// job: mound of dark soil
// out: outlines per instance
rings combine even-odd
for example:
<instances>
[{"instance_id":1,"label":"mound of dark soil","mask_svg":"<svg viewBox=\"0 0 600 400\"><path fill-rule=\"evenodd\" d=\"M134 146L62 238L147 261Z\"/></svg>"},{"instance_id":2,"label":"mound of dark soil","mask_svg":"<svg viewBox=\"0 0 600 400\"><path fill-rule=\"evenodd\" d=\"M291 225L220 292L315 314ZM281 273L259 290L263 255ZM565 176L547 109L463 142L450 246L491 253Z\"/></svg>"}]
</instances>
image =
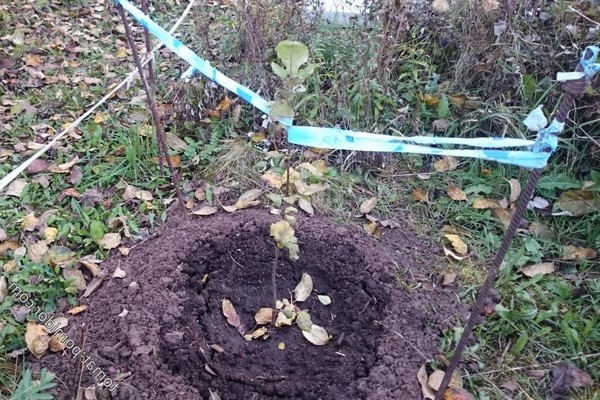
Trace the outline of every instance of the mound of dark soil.
<instances>
[{"instance_id":1,"label":"mound of dark soil","mask_svg":"<svg viewBox=\"0 0 600 400\"><path fill-rule=\"evenodd\" d=\"M315 346L306 340L297 326L269 329L268 338L247 341L225 320L220 303L226 298L232 302L248 331L254 327L254 315L259 308L272 306L271 270L276 247L269 235L269 225L278 219L265 211L253 210L187 220L173 215L158 236L133 248L128 258L115 253L104 263L111 271L118 267L127 272L126 278L111 278L89 298L81 301L89 307L84 313L71 317L67 334L81 347L81 338L85 336L84 352L106 376L119 382L112 392L106 388L98 398L137 399L208 399L212 391L225 400L265 399L347 400L353 399L417 399L421 396L416 374L421 364L436 354L441 330L448 327L457 311L455 295L449 290L406 289L419 281L427 281L440 261L427 244L399 230L388 230L381 242L369 237L358 226L340 227L326 221L300 217L296 231L300 246L300 260L292 262L283 253L278 262L277 292L279 298L289 297L304 271L314 280L314 293L331 296L331 305L322 305L314 294L300 306L310 311L313 322L325 328L332 337L331 342L323 346ZM37 367L47 367L56 373L61 383L55 392L59 399L75 398L81 360L66 349L62 355L50 355L35 363ZM81 379L84 387L100 379L88 366Z\"/></svg>"}]
</instances>

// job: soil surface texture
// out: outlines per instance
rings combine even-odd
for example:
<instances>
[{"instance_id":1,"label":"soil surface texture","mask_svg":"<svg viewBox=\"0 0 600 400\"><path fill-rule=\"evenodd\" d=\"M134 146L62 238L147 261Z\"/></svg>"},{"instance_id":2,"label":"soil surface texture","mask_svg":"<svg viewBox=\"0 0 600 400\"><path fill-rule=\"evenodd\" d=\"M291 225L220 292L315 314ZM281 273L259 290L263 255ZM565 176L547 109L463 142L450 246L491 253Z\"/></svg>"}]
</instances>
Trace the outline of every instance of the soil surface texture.
<instances>
[{"instance_id":1,"label":"soil surface texture","mask_svg":"<svg viewBox=\"0 0 600 400\"><path fill-rule=\"evenodd\" d=\"M309 310L313 323L325 328L331 337L329 344L317 347L306 340L297 325L279 328L268 325L268 337L246 341L222 314L222 300L227 299L232 302L247 332L255 328L254 315L260 308L273 306L271 275L276 246L269 234L270 224L280 219L264 210L245 210L230 214L220 213L204 219L171 215L156 237L135 246L126 258L115 251L104 263L112 273L117 267L126 272L125 278L109 277L91 296L81 301L89 307L85 312L71 317L65 332L84 352L74 359L71 349L31 361L37 370L46 367L55 373L59 382L53 393L60 399L76 399L83 354L89 357L102 372L119 384L112 389L95 390L97 399L204 399L240 400L287 399L292 400L421 399L421 391L416 377L419 366L437 354L441 330L453 326L460 310L455 293L436 284L435 267L445 264L436 249L402 229L387 229L381 241L368 236L360 226L340 226L328 221L299 215L296 229L300 250L300 260L290 262L285 251L281 252L277 267L277 296L289 299L303 272L308 273L314 281L314 293L299 307ZM84 367L80 386L87 387L98 381L98 375ZM324 305L317 299L317 294L330 296L332 304ZM65 315L66 305L55 312L55 316Z\"/></svg>"}]
</instances>

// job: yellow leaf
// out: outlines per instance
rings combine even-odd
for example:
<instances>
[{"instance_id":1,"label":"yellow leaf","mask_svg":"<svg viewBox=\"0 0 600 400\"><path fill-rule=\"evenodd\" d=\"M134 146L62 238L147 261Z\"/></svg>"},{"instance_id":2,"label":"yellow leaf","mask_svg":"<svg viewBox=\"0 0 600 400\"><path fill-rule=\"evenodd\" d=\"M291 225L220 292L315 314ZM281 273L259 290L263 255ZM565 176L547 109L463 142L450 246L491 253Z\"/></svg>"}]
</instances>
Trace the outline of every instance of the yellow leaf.
<instances>
[{"instance_id":1,"label":"yellow leaf","mask_svg":"<svg viewBox=\"0 0 600 400\"><path fill-rule=\"evenodd\" d=\"M467 245L466 245L458 235L452 234L445 234L444 237L450 241L454 249L457 253L461 255L465 255L467 253L468 249Z\"/></svg>"},{"instance_id":2,"label":"yellow leaf","mask_svg":"<svg viewBox=\"0 0 600 400\"><path fill-rule=\"evenodd\" d=\"M58 232L58 229L53 227L46 227L44 230L43 235L45 240L49 243L51 243L56 240Z\"/></svg>"},{"instance_id":3,"label":"yellow leaf","mask_svg":"<svg viewBox=\"0 0 600 400\"><path fill-rule=\"evenodd\" d=\"M455 186L452 185L448 187L447 192L449 196L452 200L459 201L466 201L467 197L464 191Z\"/></svg>"},{"instance_id":4,"label":"yellow leaf","mask_svg":"<svg viewBox=\"0 0 600 400\"><path fill-rule=\"evenodd\" d=\"M440 101L441 100L437 97L431 94L426 94L422 96L422 101L424 101L427 106L433 107L437 107Z\"/></svg>"},{"instance_id":5,"label":"yellow leaf","mask_svg":"<svg viewBox=\"0 0 600 400\"><path fill-rule=\"evenodd\" d=\"M181 157L178 155L172 155L174 156L169 156L169 160L170 160L172 165L176 168L180 166L181 164ZM149 159L156 164L159 164L160 160L159 157L153 157ZM166 161L163 156L162 160L162 164L166 166Z\"/></svg>"},{"instance_id":6,"label":"yellow leaf","mask_svg":"<svg viewBox=\"0 0 600 400\"><path fill-rule=\"evenodd\" d=\"M244 340L249 341L262 337L265 339L268 337L264 335L267 335L268 331L266 327L261 327L248 334L244 335Z\"/></svg>"},{"instance_id":7,"label":"yellow leaf","mask_svg":"<svg viewBox=\"0 0 600 400\"><path fill-rule=\"evenodd\" d=\"M26 65L33 67L38 67L43 64L43 61L40 55L36 54L29 53L22 58Z\"/></svg>"},{"instance_id":8,"label":"yellow leaf","mask_svg":"<svg viewBox=\"0 0 600 400\"><path fill-rule=\"evenodd\" d=\"M223 113L227 111L228 111L231 106L236 101L231 99L226 95L223 100L219 103L215 109L215 111L217 111Z\"/></svg>"},{"instance_id":9,"label":"yellow leaf","mask_svg":"<svg viewBox=\"0 0 600 400\"><path fill-rule=\"evenodd\" d=\"M371 212L374 208L376 205L378 201L377 197L371 197L363 202L360 206L360 213L363 214L367 214Z\"/></svg>"},{"instance_id":10,"label":"yellow leaf","mask_svg":"<svg viewBox=\"0 0 600 400\"><path fill-rule=\"evenodd\" d=\"M27 347L32 354L37 358L41 358L49 347L50 338L47 331L43 325L38 324L34 322L28 322L25 335L25 340Z\"/></svg>"},{"instance_id":11,"label":"yellow leaf","mask_svg":"<svg viewBox=\"0 0 600 400\"><path fill-rule=\"evenodd\" d=\"M582 190L574 190L572 191L567 191L562 193L555 204L563 211L568 213L572 216L580 216L588 213L600 211L600 193Z\"/></svg>"},{"instance_id":12,"label":"yellow leaf","mask_svg":"<svg viewBox=\"0 0 600 400\"><path fill-rule=\"evenodd\" d=\"M106 113L99 113L95 115L94 120L95 123L99 124L106 121L108 118L108 114Z\"/></svg>"},{"instance_id":13,"label":"yellow leaf","mask_svg":"<svg viewBox=\"0 0 600 400\"><path fill-rule=\"evenodd\" d=\"M121 241L121 237L119 233L107 233L100 239L99 244L102 248L109 250L118 247Z\"/></svg>"},{"instance_id":14,"label":"yellow leaf","mask_svg":"<svg viewBox=\"0 0 600 400\"><path fill-rule=\"evenodd\" d=\"M511 191L510 195L509 200L510 203L514 203L519 197L521 193L521 187L520 182L516 179L510 179L509 182Z\"/></svg>"},{"instance_id":15,"label":"yellow leaf","mask_svg":"<svg viewBox=\"0 0 600 400\"><path fill-rule=\"evenodd\" d=\"M476 209L487 209L502 208L498 201L489 199L483 198L480 197L475 199L472 204L472 207Z\"/></svg>"},{"instance_id":16,"label":"yellow leaf","mask_svg":"<svg viewBox=\"0 0 600 400\"><path fill-rule=\"evenodd\" d=\"M68 314L72 315L76 315L86 310L88 306L84 305L80 305L72 308L67 311Z\"/></svg>"},{"instance_id":17,"label":"yellow leaf","mask_svg":"<svg viewBox=\"0 0 600 400\"><path fill-rule=\"evenodd\" d=\"M453 388L449 387L444 393L443 398L445 400L475 400L475 397L470 393L464 389L462 388Z\"/></svg>"},{"instance_id":18,"label":"yellow leaf","mask_svg":"<svg viewBox=\"0 0 600 400\"><path fill-rule=\"evenodd\" d=\"M211 206L202 206L201 208L197 210L192 212L192 214L202 216L208 216L213 214L217 212L217 207Z\"/></svg>"},{"instance_id":19,"label":"yellow leaf","mask_svg":"<svg viewBox=\"0 0 600 400\"><path fill-rule=\"evenodd\" d=\"M261 180L265 181L270 186L277 189L280 189L285 182L284 177L281 176L276 172L272 170L269 170L261 176Z\"/></svg>"},{"instance_id":20,"label":"yellow leaf","mask_svg":"<svg viewBox=\"0 0 600 400\"><path fill-rule=\"evenodd\" d=\"M36 263L40 263L44 255L49 249L46 240L41 240L28 246L28 253L30 260Z\"/></svg>"},{"instance_id":21,"label":"yellow leaf","mask_svg":"<svg viewBox=\"0 0 600 400\"><path fill-rule=\"evenodd\" d=\"M126 58L127 56L127 49L124 47L120 47L117 51L115 55L116 58Z\"/></svg>"},{"instance_id":22,"label":"yellow leaf","mask_svg":"<svg viewBox=\"0 0 600 400\"><path fill-rule=\"evenodd\" d=\"M416 188L418 189L414 189L411 195L415 201L428 203L429 201L427 192L422 188Z\"/></svg>"},{"instance_id":23,"label":"yellow leaf","mask_svg":"<svg viewBox=\"0 0 600 400\"><path fill-rule=\"evenodd\" d=\"M444 157L437 161L433 164L434 169L439 172L444 172L454 170L456 169L458 165L458 161L455 157L449 156L444 156Z\"/></svg>"},{"instance_id":24,"label":"yellow leaf","mask_svg":"<svg viewBox=\"0 0 600 400\"><path fill-rule=\"evenodd\" d=\"M363 228L367 234L377 239L381 239L382 235L382 233L376 221L371 222L371 223L363 225Z\"/></svg>"},{"instance_id":25,"label":"yellow leaf","mask_svg":"<svg viewBox=\"0 0 600 400\"><path fill-rule=\"evenodd\" d=\"M493 208L495 209L492 209L492 215L496 218L502 222L505 227L508 227L510 223L515 212L515 209L514 209Z\"/></svg>"},{"instance_id":26,"label":"yellow leaf","mask_svg":"<svg viewBox=\"0 0 600 400\"><path fill-rule=\"evenodd\" d=\"M255 317L255 320L257 324L262 325L267 324L272 322L273 318L273 309L271 308L262 308L256 313Z\"/></svg>"},{"instance_id":27,"label":"yellow leaf","mask_svg":"<svg viewBox=\"0 0 600 400\"><path fill-rule=\"evenodd\" d=\"M31 212L22 219L21 226L22 230L27 231L33 231L39 223L39 219L35 216L34 212Z\"/></svg>"},{"instance_id":28,"label":"yellow leaf","mask_svg":"<svg viewBox=\"0 0 600 400\"><path fill-rule=\"evenodd\" d=\"M280 243L280 247L285 247L285 244L295 239L295 233L289 222L286 220L281 220L275 223L270 226L270 234L279 245Z\"/></svg>"},{"instance_id":29,"label":"yellow leaf","mask_svg":"<svg viewBox=\"0 0 600 400\"><path fill-rule=\"evenodd\" d=\"M540 263L536 264L526 267L520 268L522 269L518 270L528 277L532 277L538 275L544 275L549 274L554 272L556 268L553 262L547 262L545 263Z\"/></svg>"},{"instance_id":30,"label":"yellow leaf","mask_svg":"<svg viewBox=\"0 0 600 400\"><path fill-rule=\"evenodd\" d=\"M569 245L563 247L561 257L562 260L566 260L579 261L593 259L597 257L597 253L594 249Z\"/></svg>"},{"instance_id":31,"label":"yellow leaf","mask_svg":"<svg viewBox=\"0 0 600 400\"><path fill-rule=\"evenodd\" d=\"M252 189L242 194L234 205L237 209L242 209L257 205L261 202L257 200L262 193L261 189Z\"/></svg>"}]
</instances>

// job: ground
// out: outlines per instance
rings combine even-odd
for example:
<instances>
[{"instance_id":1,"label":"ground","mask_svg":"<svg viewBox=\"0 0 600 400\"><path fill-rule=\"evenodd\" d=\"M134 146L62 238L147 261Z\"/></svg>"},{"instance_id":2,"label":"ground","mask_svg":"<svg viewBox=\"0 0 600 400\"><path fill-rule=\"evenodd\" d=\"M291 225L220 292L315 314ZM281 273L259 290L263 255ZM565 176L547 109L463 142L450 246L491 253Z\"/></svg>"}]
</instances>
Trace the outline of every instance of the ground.
<instances>
[{"instance_id":1,"label":"ground","mask_svg":"<svg viewBox=\"0 0 600 400\"><path fill-rule=\"evenodd\" d=\"M313 321L326 328L333 337L330 343L320 347L309 343L295 326L278 329L269 327L269 339L248 342L227 322L221 311L221 300L230 298L247 328L254 325L253 316L258 309L272 305L270 275L276 247L269 235L269 226L279 218L262 209L231 213L221 213L205 219L172 215L156 237L134 247L127 258L116 252L105 263L111 272L119 268L128 274L123 278L112 278L82 303L88 306L86 311L71 318L67 334L72 337L85 336L84 352L108 375L131 374L116 389L118 399L208 398L210 389L225 399L383 399L418 398L421 392L415 373L426 360L435 357L441 331L453 325L458 311L454 290L418 284L436 279L434 267L444 264L428 243L416 237L406 228L387 229L381 242L364 233L360 226L339 226L317 218L301 217L297 231L300 247L300 259L294 262L282 256L278 265L277 291L280 297L288 297L304 271L313 277L315 293L329 295L332 301L327 307L312 296L301 306L310 310ZM66 349L63 354L48 355L35 364L54 370L61 382L54 391L59 399L76 397L79 364ZM93 374L87 370L82 379L84 388L94 382ZM286 345L283 351L276 347L281 341Z\"/></svg>"}]
</instances>

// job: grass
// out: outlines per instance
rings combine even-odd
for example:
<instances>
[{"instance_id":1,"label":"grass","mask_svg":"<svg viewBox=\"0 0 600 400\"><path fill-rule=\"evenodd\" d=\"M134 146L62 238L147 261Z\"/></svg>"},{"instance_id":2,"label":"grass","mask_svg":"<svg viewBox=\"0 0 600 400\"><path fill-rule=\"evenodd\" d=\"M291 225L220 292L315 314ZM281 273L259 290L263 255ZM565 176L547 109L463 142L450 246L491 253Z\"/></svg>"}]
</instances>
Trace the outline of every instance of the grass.
<instances>
[{"instance_id":1,"label":"grass","mask_svg":"<svg viewBox=\"0 0 600 400\"><path fill-rule=\"evenodd\" d=\"M262 0L268 11L268 19L256 13L245 14L228 5L200 11L195 21L186 24L181 39L198 47L228 75L261 90L271 99L280 84L267 64L275 59L274 46L286 36L305 42L318 69L304 82L307 89L294 103L298 123L379 132L401 132L405 135L427 134L436 120L447 119L448 129L438 135L470 137L498 134L509 137L534 137L523 129L522 118L539 103L550 109L560 100L560 90L551 79L557 70L570 70L579 48L599 40L598 35L571 37L563 28L571 23L582 32L594 25L567 8L585 5L566 1L541 7L553 17L548 23L527 16L529 2L508 2L502 12L510 25L499 42L493 32L497 19L476 12L471 1L459 1L448 15L429 16L432 22L413 26L396 36L381 34L402 17L402 10L382 10L368 27L356 21L346 26L289 19L291 4ZM177 158L185 194L192 202L195 190L205 184L207 193L221 186L238 193L256 187L268 188L261 177L267 170L282 175L289 164L311 183L326 182L330 188L309 198L319 213L344 223L355 222L362 202L374 196L379 200L371 214L382 220L393 219L431 241L451 246L444 238L443 226L452 226L467 246L469 256L435 272L456 271L464 300L471 302L506 229L491 211L472 207L478 197L499 200L510 197L509 178L525 183L528 172L514 167L474 160L462 160L455 170L437 172L432 156L359 154L342 151L319 152L287 146L283 132L274 127L261 128L262 118L245 105L214 113L226 94L201 82L183 87L173 83L186 66L166 51L157 57L158 73L157 98L169 132L185 141L169 150ZM0 196L0 230L25 249L45 239L46 228L56 228L56 237L37 263L21 250L0 252L5 278L36 298L36 306L51 311L61 297L76 305L78 291L60 269L76 267L83 256L103 258L109 253L100 242L105 233L129 234L134 241L150 236L166 216L165 210L175 196L168 175L158 167L156 145L146 108L130 100L140 94L136 85L110 100L108 108L85 122L43 158L53 165L67 164L77 154L80 162L60 173L47 170L21 176L28 184L20 196ZM568 360L600 380L600 326L596 310L600 301L599 258L579 261L564 259L564 246L573 245L600 251L600 214L598 210L576 218L529 211L526 220L542 224L554 234L539 236L525 225L514 239L497 285L502 300L477 330L476 339L463 359L467 388L480 399L542 399L551 379L550 371L559 362ZM131 59L118 55L125 42L107 8L92 1L100 18L84 12L75 20L66 8L37 1L28 12L21 12L19 2L0 7L2 53L19 66L27 55L40 54L42 64L30 60L30 75L6 76L0 88L0 177L31 155L34 142L45 143L50 132L31 128L44 122L58 131L63 123L74 119L131 69ZM553 156L535 193L555 205L563 192L580 188L600 168L598 83L577 104L561 140L560 150ZM11 358L6 354L24 347L24 325L9 310L16 303L10 297L0 305L0 396L10 397L22 379L23 357ZM29 30L33 11L38 11L48 26L72 24L79 50L68 44L70 36L53 29L40 36ZM555 262L557 271L529 278L518 269L542 262ZM441 352L450 356L460 333L460 323L441 338ZM300 163L317 161L327 166L325 176L318 179L299 168ZM160 5L154 14L164 23L177 19L179 8ZM68 79L50 85L28 77L38 71ZM464 191L467 201L453 201L446 191L452 185ZM578 398L590 400L599 397L593 388L581 390ZM29 229L24 223L31 213L44 221ZM14 26L22 26L28 40L18 43ZM592 6L583 9L588 19L599 19ZM85 84L84 77L99 78L102 83ZM248 140L248 133L264 135L264 140ZM21 109L23 99L36 109ZM213 17L207 27L200 15ZM129 186L136 188L132 196L125 196ZM514 381L517 385L508 391L505 383ZM285 195L285 188L269 191Z\"/></svg>"}]
</instances>

